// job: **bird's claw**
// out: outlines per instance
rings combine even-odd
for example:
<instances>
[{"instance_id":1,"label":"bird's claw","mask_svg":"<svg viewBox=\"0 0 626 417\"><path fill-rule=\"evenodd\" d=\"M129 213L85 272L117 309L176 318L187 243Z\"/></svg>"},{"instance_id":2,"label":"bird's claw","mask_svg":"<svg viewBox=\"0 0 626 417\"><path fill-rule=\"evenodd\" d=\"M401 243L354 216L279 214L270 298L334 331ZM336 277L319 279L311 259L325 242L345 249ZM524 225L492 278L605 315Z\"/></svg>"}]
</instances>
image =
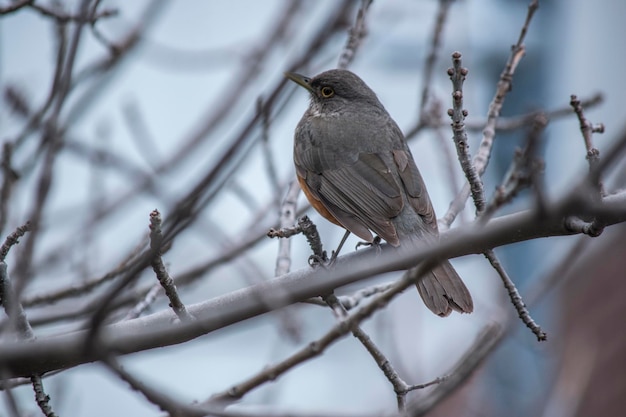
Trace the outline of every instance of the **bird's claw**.
<instances>
[{"instance_id":1,"label":"bird's claw","mask_svg":"<svg viewBox=\"0 0 626 417\"><path fill-rule=\"evenodd\" d=\"M308 262L311 267L323 266L324 267L330 266L334 261L333 257L329 260L327 256L326 251L323 251L322 255L313 254L308 258Z\"/></svg>"},{"instance_id":2,"label":"bird's claw","mask_svg":"<svg viewBox=\"0 0 626 417\"><path fill-rule=\"evenodd\" d=\"M366 242L362 241L357 243L355 249L356 250L357 250L362 246L368 246L375 247L378 255L381 251L381 237L377 236L371 241L373 242Z\"/></svg>"}]
</instances>

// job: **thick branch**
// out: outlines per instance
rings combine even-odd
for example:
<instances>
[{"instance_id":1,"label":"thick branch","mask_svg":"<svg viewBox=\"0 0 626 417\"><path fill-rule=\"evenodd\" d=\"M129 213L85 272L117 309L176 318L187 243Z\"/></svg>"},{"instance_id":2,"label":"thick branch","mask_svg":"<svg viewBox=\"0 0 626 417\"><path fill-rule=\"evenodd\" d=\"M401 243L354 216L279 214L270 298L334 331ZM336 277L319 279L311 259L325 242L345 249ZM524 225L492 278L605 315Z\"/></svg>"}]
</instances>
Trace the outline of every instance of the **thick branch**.
<instances>
[{"instance_id":1,"label":"thick branch","mask_svg":"<svg viewBox=\"0 0 626 417\"><path fill-rule=\"evenodd\" d=\"M99 352L112 351L123 354L182 343L197 337L298 301L304 300L374 275L395 270L406 269L428 259L451 257L480 253L490 248L536 238L574 234L565 225L564 218L576 214L590 214L602 219L608 225L626 221L626 191L605 198L602 205L587 206L580 200L572 198L556 208L545 213L540 222L533 211L526 211L493 219L486 225L470 225L443 233L438 244L428 247L423 244L403 250L390 248L384 244L379 255L372 249L362 250L339 258L334 268L305 268L260 284L241 289L208 301L188 306L189 312L196 318L196 322L171 325L174 314L168 310L144 317L103 327ZM30 343L8 343L0 347L0 367L4 367L9 377L26 375L74 366L99 359L95 351L82 351L86 332L76 332L37 340Z\"/></svg>"}]
</instances>

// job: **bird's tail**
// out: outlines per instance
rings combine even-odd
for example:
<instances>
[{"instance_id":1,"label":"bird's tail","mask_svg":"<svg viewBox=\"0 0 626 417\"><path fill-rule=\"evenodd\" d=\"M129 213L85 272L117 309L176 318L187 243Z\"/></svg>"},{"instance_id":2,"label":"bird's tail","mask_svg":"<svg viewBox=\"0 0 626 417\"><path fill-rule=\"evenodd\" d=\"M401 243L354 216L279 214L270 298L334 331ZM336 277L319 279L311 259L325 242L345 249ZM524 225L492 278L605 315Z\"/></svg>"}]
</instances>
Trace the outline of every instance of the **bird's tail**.
<instances>
[{"instance_id":1,"label":"bird's tail","mask_svg":"<svg viewBox=\"0 0 626 417\"><path fill-rule=\"evenodd\" d=\"M435 267L428 273L420 279L416 285L418 291L426 306L434 313L442 317L448 316L453 310L463 313L471 313L473 310L473 301L469 291L449 261L446 260Z\"/></svg>"}]
</instances>

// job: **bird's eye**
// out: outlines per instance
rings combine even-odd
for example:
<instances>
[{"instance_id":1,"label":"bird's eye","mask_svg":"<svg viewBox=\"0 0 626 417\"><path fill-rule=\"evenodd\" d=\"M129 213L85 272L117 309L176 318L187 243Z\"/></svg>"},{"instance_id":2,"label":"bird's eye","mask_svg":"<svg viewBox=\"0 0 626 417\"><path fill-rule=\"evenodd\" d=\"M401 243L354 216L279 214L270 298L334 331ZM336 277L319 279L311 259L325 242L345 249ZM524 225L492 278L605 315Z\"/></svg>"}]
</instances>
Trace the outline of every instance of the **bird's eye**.
<instances>
[{"instance_id":1,"label":"bird's eye","mask_svg":"<svg viewBox=\"0 0 626 417\"><path fill-rule=\"evenodd\" d=\"M333 96L335 92L334 91L331 87L326 86L321 88L321 93L322 97L327 98L329 98Z\"/></svg>"}]
</instances>

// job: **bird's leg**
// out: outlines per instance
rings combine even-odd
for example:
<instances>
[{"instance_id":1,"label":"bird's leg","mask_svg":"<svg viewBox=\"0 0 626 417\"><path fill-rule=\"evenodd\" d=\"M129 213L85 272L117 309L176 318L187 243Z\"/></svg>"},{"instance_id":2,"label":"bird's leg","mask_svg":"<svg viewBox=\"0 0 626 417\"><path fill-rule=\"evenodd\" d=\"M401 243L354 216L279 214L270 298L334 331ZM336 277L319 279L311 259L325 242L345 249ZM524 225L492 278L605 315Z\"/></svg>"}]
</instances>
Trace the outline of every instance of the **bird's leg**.
<instances>
[{"instance_id":1,"label":"bird's leg","mask_svg":"<svg viewBox=\"0 0 626 417\"><path fill-rule=\"evenodd\" d=\"M339 244L336 250L332 251L330 260L327 265L332 265L336 260L345 242L350 234L350 231L346 231Z\"/></svg>"},{"instance_id":2,"label":"bird's leg","mask_svg":"<svg viewBox=\"0 0 626 417\"><path fill-rule=\"evenodd\" d=\"M321 256L316 254L309 255L308 262L311 267L315 267L320 265L322 266L326 266L330 264L330 261L329 261L325 251L323 251Z\"/></svg>"},{"instance_id":3,"label":"bird's leg","mask_svg":"<svg viewBox=\"0 0 626 417\"><path fill-rule=\"evenodd\" d=\"M381 252L381 240L380 236L375 236L372 242L364 242L362 241L357 243L355 250L358 250L359 247L364 246L372 246L376 248L377 254Z\"/></svg>"},{"instance_id":4,"label":"bird's leg","mask_svg":"<svg viewBox=\"0 0 626 417\"><path fill-rule=\"evenodd\" d=\"M326 256L325 250L321 256L314 254L310 256L308 261L310 265L314 267L320 265L327 267L333 265L337 258L345 242L350 234L350 232L346 231L339 244L336 250L332 251L330 260Z\"/></svg>"}]
</instances>

